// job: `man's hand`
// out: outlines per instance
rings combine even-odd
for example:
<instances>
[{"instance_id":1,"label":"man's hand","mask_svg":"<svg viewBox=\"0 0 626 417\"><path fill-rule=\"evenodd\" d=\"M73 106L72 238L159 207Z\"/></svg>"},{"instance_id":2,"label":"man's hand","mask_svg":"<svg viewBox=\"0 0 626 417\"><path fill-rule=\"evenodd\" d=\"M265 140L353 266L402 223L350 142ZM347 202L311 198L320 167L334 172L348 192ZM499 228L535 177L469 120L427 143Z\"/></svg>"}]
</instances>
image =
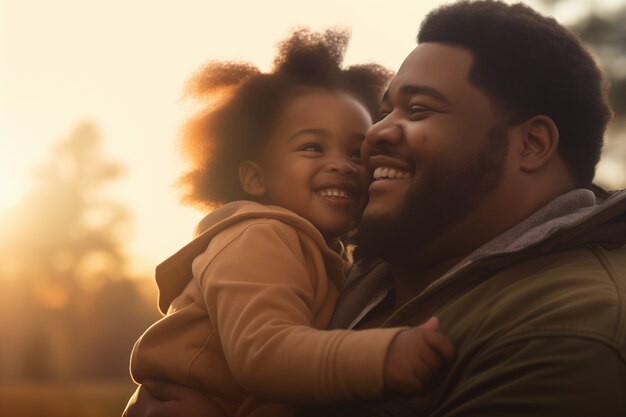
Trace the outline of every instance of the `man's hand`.
<instances>
[{"instance_id":1,"label":"man's hand","mask_svg":"<svg viewBox=\"0 0 626 417\"><path fill-rule=\"evenodd\" d=\"M454 358L454 347L448 338L438 332L439 322L436 317L432 317L420 326L406 330L398 334L392 343L387 354L384 371L384 379L386 388L399 393L408 395L417 393L423 389L427 382L431 380L442 366L442 362L451 363Z\"/></svg>"},{"instance_id":2,"label":"man's hand","mask_svg":"<svg viewBox=\"0 0 626 417\"><path fill-rule=\"evenodd\" d=\"M226 415L223 410L218 407L216 403L211 400L196 389L160 380L146 380L134 393L124 411L122 417L175 417L180 416L211 417L225 417Z\"/></svg>"}]
</instances>

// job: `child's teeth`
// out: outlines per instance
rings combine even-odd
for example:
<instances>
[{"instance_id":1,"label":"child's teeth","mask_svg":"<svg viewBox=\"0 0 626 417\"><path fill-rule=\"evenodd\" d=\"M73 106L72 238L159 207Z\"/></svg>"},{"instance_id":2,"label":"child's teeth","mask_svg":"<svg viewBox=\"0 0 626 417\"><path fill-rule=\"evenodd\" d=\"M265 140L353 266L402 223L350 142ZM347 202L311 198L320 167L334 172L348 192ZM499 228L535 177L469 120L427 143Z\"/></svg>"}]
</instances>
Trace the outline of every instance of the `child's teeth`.
<instances>
[{"instance_id":1,"label":"child's teeth","mask_svg":"<svg viewBox=\"0 0 626 417\"><path fill-rule=\"evenodd\" d=\"M325 189L320 191L320 195L338 198L343 198L347 199L352 197L351 196L346 190L336 189Z\"/></svg>"}]
</instances>

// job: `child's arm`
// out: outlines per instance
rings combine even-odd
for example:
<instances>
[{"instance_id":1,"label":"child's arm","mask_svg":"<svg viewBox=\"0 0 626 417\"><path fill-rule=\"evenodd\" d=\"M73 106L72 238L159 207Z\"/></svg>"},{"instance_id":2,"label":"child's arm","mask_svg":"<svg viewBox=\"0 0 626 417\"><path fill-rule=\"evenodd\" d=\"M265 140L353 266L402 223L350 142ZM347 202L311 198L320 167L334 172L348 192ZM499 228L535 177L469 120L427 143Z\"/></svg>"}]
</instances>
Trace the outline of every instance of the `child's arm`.
<instances>
[{"instance_id":1,"label":"child's arm","mask_svg":"<svg viewBox=\"0 0 626 417\"><path fill-rule=\"evenodd\" d=\"M404 334L405 328L395 328L348 331L341 330L323 331L314 329L314 312L318 309L313 295L315 291L324 291L324 285L331 285L313 281L305 257L310 255L291 227L274 222L263 222L249 227L219 252L203 269L203 290L211 319L219 335L228 365L238 383L251 392L270 399L303 403L318 402L332 402L360 398L374 398L382 395L387 353L397 335L398 343L405 350L407 340L413 340L414 328ZM413 364L416 358L411 356L408 362Z\"/></svg>"}]
</instances>

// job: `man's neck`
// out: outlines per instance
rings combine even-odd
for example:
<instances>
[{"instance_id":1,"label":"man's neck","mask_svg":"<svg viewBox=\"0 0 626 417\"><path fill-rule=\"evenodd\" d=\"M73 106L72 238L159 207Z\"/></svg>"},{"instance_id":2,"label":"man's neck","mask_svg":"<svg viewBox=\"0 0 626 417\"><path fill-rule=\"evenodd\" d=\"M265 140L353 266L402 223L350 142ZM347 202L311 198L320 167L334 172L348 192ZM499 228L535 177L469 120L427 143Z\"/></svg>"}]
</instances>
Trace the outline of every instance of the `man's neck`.
<instances>
[{"instance_id":1,"label":"man's neck","mask_svg":"<svg viewBox=\"0 0 626 417\"><path fill-rule=\"evenodd\" d=\"M393 264L392 269L395 299L393 311L397 310L413 298L418 295L432 283L444 274L461 260L461 257L454 258L417 268L413 265L408 267L397 263Z\"/></svg>"},{"instance_id":2,"label":"man's neck","mask_svg":"<svg viewBox=\"0 0 626 417\"><path fill-rule=\"evenodd\" d=\"M523 213L503 224L501 218L494 217L491 226L498 222L498 227L492 229L486 234L485 229L478 231L469 227L461 228L465 239L460 239L458 233L455 237L443 233L430 240L428 245L423 245L419 248L415 248L409 253L397 254L391 257L385 257L385 261L391 268L393 288L386 299L372 311L358 324L357 328L365 328L379 326L391 315L408 302L420 294L433 283L446 275L477 250L497 237L499 246L505 240L504 244L524 231L518 227L530 227L527 221L533 216L541 216L541 224L547 220L541 212L547 210L551 216L558 215L551 206L547 208L547 203L554 201L554 197L534 210L527 213ZM583 204L588 205L593 203L593 196L585 195L580 195L581 190L575 199L582 201L574 204ZM498 248L490 247L485 249L491 252ZM506 230L508 235L502 235ZM566 201L558 204L566 204ZM512 232L515 236L511 237Z\"/></svg>"},{"instance_id":3,"label":"man's neck","mask_svg":"<svg viewBox=\"0 0 626 417\"><path fill-rule=\"evenodd\" d=\"M403 296L399 299L412 298L444 274L476 249L528 218L560 194L556 193L519 193L520 195L498 193L494 191L484 197L484 202L473 208L448 226L428 236L422 235L419 244L386 260L393 266L395 284L402 288L398 290Z\"/></svg>"},{"instance_id":4,"label":"man's neck","mask_svg":"<svg viewBox=\"0 0 626 417\"><path fill-rule=\"evenodd\" d=\"M490 227L476 228L474 222L468 222L466 218L453 230L445 231L431 239L429 243L413 249L410 253L406 253L386 260L392 268L395 298L394 311L415 297L461 262L469 255L487 243L530 218L555 198L525 211L521 211L507 217L492 215L491 223L485 218L476 224L490 225ZM542 222L547 221L543 217Z\"/></svg>"}]
</instances>

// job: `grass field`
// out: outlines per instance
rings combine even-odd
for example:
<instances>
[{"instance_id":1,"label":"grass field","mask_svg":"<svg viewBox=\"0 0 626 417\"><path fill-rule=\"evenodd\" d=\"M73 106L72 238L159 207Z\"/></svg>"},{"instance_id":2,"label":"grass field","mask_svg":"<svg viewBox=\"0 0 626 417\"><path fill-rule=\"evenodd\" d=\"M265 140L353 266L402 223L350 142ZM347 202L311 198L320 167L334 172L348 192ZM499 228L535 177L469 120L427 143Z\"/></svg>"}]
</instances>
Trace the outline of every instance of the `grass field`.
<instances>
[{"instance_id":1,"label":"grass field","mask_svg":"<svg viewBox=\"0 0 626 417\"><path fill-rule=\"evenodd\" d=\"M119 417L134 389L134 384L128 379L121 380L76 382L51 385L52 384L36 383L6 384L0 385L0 416L13 417Z\"/></svg>"}]
</instances>

